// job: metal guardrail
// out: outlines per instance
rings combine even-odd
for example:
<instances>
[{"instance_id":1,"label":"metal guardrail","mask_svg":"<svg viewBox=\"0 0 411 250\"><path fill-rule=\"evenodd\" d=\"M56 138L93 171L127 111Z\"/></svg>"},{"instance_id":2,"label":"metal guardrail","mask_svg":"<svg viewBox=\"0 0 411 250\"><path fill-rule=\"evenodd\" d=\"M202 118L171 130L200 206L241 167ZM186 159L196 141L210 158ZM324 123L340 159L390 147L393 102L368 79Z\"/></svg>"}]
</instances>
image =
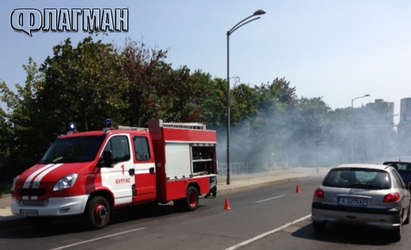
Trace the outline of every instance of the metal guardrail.
<instances>
[{"instance_id":1,"label":"metal guardrail","mask_svg":"<svg viewBox=\"0 0 411 250\"><path fill-rule=\"evenodd\" d=\"M243 163L230 163L230 171L231 175L246 174L255 172L255 168L254 168ZM218 175L222 176L226 176L227 172L227 164L225 163L220 163L219 161L218 166Z\"/></svg>"}]
</instances>

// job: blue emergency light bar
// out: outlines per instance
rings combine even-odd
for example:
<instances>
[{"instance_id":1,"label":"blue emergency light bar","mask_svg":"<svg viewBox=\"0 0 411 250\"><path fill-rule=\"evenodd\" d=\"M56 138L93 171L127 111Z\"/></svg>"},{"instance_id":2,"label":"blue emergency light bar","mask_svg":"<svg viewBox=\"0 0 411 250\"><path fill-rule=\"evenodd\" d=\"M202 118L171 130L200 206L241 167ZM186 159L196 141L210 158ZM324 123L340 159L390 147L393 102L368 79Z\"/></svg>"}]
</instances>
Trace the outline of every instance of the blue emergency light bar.
<instances>
[{"instance_id":1,"label":"blue emergency light bar","mask_svg":"<svg viewBox=\"0 0 411 250\"><path fill-rule=\"evenodd\" d=\"M74 122L70 122L69 125L69 131L76 131L77 129L76 128L76 124Z\"/></svg>"},{"instance_id":2,"label":"blue emergency light bar","mask_svg":"<svg viewBox=\"0 0 411 250\"><path fill-rule=\"evenodd\" d=\"M106 119L106 128L111 128L112 126L112 121L110 119Z\"/></svg>"}]
</instances>

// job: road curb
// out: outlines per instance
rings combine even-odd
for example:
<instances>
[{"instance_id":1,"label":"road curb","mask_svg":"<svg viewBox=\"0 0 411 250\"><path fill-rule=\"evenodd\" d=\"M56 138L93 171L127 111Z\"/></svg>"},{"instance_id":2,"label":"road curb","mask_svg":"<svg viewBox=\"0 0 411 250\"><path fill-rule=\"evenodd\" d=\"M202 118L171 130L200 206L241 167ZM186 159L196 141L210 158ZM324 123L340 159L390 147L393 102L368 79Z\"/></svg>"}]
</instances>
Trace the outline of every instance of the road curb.
<instances>
[{"instance_id":1,"label":"road curb","mask_svg":"<svg viewBox=\"0 0 411 250\"><path fill-rule=\"evenodd\" d=\"M0 222L7 221L11 221L24 219L24 217L23 217L12 215L8 216L0 216Z\"/></svg>"},{"instance_id":2,"label":"road curb","mask_svg":"<svg viewBox=\"0 0 411 250\"><path fill-rule=\"evenodd\" d=\"M312 177L307 175L308 176L304 176L288 177L283 179L279 179L263 182L240 186L234 187L225 187L222 189L218 189L217 195L224 195L232 193L234 193L249 189L253 189L265 186L276 183L280 183L287 182L298 179L302 179Z\"/></svg>"}]
</instances>

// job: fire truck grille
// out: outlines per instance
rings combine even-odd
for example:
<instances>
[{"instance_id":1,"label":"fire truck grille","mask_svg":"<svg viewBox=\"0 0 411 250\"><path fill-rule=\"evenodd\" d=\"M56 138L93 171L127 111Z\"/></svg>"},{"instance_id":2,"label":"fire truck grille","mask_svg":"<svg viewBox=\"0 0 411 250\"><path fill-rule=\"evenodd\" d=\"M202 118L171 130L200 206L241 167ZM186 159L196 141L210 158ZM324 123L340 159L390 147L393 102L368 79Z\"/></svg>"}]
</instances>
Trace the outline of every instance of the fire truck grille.
<instances>
[{"instance_id":1,"label":"fire truck grille","mask_svg":"<svg viewBox=\"0 0 411 250\"><path fill-rule=\"evenodd\" d=\"M20 201L20 205L23 206L47 206L48 202L47 200L22 200L24 201Z\"/></svg>"},{"instance_id":2,"label":"fire truck grille","mask_svg":"<svg viewBox=\"0 0 411 250\"><path fill-rule=\"evenodd\" d=\"M41 188L37 189L21 189L19 190L19 194L23 196L41 196L45 194L46 194L46 190L44 188Z\"/></svg>"}]
</instances>

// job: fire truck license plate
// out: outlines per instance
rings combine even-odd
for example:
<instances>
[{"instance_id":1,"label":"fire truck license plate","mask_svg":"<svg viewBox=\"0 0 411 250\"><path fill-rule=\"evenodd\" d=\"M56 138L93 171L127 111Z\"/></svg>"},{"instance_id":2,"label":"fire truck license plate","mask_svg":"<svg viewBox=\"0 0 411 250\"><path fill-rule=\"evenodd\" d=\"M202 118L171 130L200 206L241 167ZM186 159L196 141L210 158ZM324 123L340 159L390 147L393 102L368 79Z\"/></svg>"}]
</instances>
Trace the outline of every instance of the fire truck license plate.
<instances>
[{"instance_id":1,"label":"fire truck license plate","mask_svg":"<svg viewBox=\"0 0 411 250\"><path fill-rule=\"evenodd\" d=\"M20 211L20 215L25 216L38 216L38 210L32 209L21 209Z\"/></svg>"}]
</instances>

